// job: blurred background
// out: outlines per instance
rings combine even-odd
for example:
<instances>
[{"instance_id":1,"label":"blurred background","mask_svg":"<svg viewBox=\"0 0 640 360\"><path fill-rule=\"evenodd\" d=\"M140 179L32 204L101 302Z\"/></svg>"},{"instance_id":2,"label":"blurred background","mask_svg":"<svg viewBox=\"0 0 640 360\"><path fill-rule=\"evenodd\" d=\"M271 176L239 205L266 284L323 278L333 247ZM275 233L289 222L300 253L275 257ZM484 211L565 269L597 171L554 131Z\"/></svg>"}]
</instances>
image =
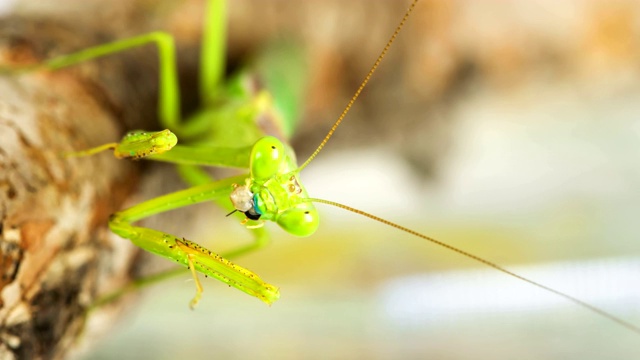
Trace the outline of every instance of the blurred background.
<instances>
[{"instance_id":1,"label":"blurred background","mask_svg":"<svg viewBox=\"0 0 640 360\"><path fill-rule=\"evenodd\" d=\"M521 275L577 297L640 326L640 247L637 216L640 211L640 70L640 4L632 0L504 1L422 0L372 82L322 154L304 172L302 178L312 196L337 201L382 216L504 266ZM204 280L205 294L196 311L187 308L194 290L188 274L147 290L95 348L88 349L83 359L191 358L258 359L380 359L403 358L467 359L639 359L639 335L555 296L420 240L360 217L320 205L321 229L312 238L296 239L273 226L273 243L266 249L235 261L280 287L281 299L271 307L213 280ZM229 11L230 61L241 61L275 38L296 40L308 56L309 73L303 123L293 142L303 159L319 142L359 84L409 4L405 1L231 1ZM154 28L172 30L181 44L184 67L196 61L202 1L96 2L90 10L96 17L113 18L114 31L127 35ZM192 222L163 225L218 252L250 239L246 231L206 203L188 212ZM47 8L38 1L18 1L18 11L54 16L76 16L79 22L90 22L86 2L70 1ZM158 167L149 169L143 189L166 181Z\"/></svg>"}]
</instances>

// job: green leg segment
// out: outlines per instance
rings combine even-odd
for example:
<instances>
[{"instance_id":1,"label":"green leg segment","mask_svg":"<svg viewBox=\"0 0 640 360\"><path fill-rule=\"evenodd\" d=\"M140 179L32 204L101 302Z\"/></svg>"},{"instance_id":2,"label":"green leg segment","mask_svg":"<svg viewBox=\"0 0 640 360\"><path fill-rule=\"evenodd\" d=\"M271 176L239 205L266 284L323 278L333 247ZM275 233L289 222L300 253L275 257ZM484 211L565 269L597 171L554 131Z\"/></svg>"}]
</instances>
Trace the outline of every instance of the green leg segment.
<instances>
[{"instance_id":1,"label":"green leg segment","mask_svg":"<svg viewBox=\"0 0 640 360\"><path fill-rule=\"evenodd\" d=\"M226 9L227 5L225 0L209 0L207 4L201 49L200 64L200 95L203 106L210 106L215 99L223 78L225 67L227 14Z\"/></svg>"},{"instance_id":2,"label":"green leg segment","mask_svg":"<svg viewBox=\"0 0 640 360\"><path fill-rule=\"evenodd\" d=\"M224 254L224 257L228 258L232 258L244 255L258 250L264 247L268 244L270 239L268 231L265 227L257 227L250 230L254 239L252 243L235 249ZM201 168L196 166L180 165L178 167L178 171L182 178L188 183L193 186L199 186L214 181L214 179L205 171ZM228 211L233 211L234 209L230 202L221 198L217 198L213 200L217 205ZM234 214L241 222L246 219L245 215L238 212Z\"/></svg>"},{"instance_id":3,"label":"green leg segment","mask_svg":"<svg viewBox=\"0 0 640 360\"><path fill-rule=\"evenodd\" d=\"M184 165L197 165L217 167L239 168L246 169L249 167L249 158L251 151L251 146L236 148L209 146L185 146L177 145L167 152L146 157L150 160L160 161ZM197 185L203 184L200 181Z\"/></svg>"},{"instance_id":4,"label":"green leg segment","mask_svg":"<svg viewBox=\"0 0 640 360\"><path fill-rule=\"evenodd\" d=\"M54 70L74 65L89 60L114 54L129 49L146 45L154 42L157 46L159 54L160 77L159 82L160 89L158 110L162 126L176 130L180 127L180 98L177 77L175 54L175 47L173 39L170 34L163 32L153 32L131 38L96 46L71 54L60 56L47 61L35 68L28 70L34 70L42 68Z\"/></svg>"},{"instance_id":5,"label":"green leg segment","mask_svg":"<svg viewBox=\"0 0 640 360\"><path fill-rule=\"evenodd\" d=\"M278 288L266 283L255 274L188 240L155 230L131 225L137 221L156 214L197 203L217 199L228 196L232 190L232 185L243 183L247 176L241 175L187 189L155 198L114 214L110 220L109 225L112 231L122 237L130 240L136 245L148 251L175 261L189 267L194 267L196 271L215 278L248 294L256 297L269 305L279 298ZM191 306L194 306L202 291L199 286Z\"/></svg>"}]
</instances>

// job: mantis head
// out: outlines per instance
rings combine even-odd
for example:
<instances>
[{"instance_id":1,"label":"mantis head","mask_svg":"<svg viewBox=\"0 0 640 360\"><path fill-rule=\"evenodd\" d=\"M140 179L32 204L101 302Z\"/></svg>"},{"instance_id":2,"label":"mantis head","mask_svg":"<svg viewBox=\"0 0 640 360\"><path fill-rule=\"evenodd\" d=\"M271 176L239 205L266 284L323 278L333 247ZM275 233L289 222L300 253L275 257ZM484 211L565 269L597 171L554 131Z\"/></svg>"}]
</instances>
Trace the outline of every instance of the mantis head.
<instances>
[{"instance_id":1,"label":"mantis head","mask_svg":"<svg viewBox=\"0 0 640 360\"><path fill-rule=\"evenodd\" d=\"M307 192L300 182L293 152L275 137L268 136L262 138L253 146L250 158L250 175L245 184L236 186L230 196L232 203L237 211L243 212L251 220L266 220L275 221L279 226L292 235L301 236L308 236L314 233L319 225L319 215L314 205L309 201Z\"/></svg>"}]
</instances>

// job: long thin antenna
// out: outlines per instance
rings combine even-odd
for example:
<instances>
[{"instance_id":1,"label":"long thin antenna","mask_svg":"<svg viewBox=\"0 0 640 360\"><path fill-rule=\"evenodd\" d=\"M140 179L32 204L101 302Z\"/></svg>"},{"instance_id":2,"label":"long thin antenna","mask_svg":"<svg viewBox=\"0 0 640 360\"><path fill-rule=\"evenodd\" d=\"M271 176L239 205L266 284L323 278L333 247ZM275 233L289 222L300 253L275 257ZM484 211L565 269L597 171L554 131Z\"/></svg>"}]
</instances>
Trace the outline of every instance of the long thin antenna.
<instances>
[{"instance_id":1,"label":"long thin antenna","mask_svg":"<svg viewBox=\"0 0 640 360\"><path fill-rule=\"evenodd\" d=\"M501 266L453 246L392 222L363 211L335 202L321 199L309 198L305 200L307 201L326 204L346 210L366 217L415 236L423 239L481 263L497 270L503 273L516 278L551 293L564 298L592 312L602 316L640 335L640 327L626 321L588 303L549 287L512 272Z\"/></svg>"},{"instance_id":2,"label":"long thin antenna","mask_svg":"<svg viewBox=\"0 0 640 360\"><path fill-rule=\"evenodd\" d=\"M400 32L415 6L419 0L414 0L405 13L401 21L398 25L395 30L366 76L355 93L352 97L343 111L320 144L307 160L298 168L298 172L305 168L317 155L323 148L349 111L379 65Z\"/></svg>"}]
</instances>

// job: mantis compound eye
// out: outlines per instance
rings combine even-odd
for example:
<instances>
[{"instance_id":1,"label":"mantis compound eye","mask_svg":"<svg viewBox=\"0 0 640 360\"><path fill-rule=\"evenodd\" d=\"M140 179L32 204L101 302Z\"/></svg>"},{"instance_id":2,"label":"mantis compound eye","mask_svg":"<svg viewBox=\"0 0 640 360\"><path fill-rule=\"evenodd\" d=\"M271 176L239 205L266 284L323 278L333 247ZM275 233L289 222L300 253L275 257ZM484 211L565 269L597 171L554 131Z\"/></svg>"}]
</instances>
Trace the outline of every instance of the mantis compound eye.
<instances>
[{"instance_id":1,"label":"mantis compound eye","mask_svg":"<svg viewBox=\"0 0 640 360\"><path fill-rule=\"evenodd\" d=\"M317 229L319 225L319 218L318 213L312 203L302 203L296 207L287 210L278 215L276 221L280 227L292 235L304 237L313 234Z\"/></svg>"},{"instance_id":2,"label":"mantis compound eye","mask_svg":"<svg viewBox=\"0 0 640 360\"><path fill-rule=\"evenodd\" d=\"M285 148L281 141L276 138L271 136L267 136L262 138L256 142L252 149L250 157L250 168L252 178L259 182L263 183L278 174L282 166L286 161Z\"/></svg>"}]
</instances>

